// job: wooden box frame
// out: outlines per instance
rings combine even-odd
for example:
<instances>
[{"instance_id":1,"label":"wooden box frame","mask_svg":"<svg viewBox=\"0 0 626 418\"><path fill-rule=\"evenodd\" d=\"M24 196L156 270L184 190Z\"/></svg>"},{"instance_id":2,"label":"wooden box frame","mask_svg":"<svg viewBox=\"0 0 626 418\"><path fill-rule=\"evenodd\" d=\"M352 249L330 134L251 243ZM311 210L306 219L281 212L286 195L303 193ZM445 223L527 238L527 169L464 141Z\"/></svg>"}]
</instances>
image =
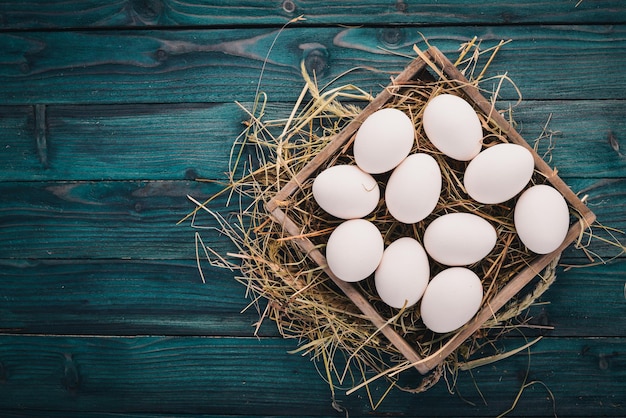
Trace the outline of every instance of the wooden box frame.
<instances>
[{"instance_id":1,"label":"wooden box frame","mask_svg":"<svg viewBox=\"0 0 626 418\"><path fill-rule=\"evenodd\" d=\"M320 266L343 292L371 321L420 373L425 374L437 366L490 318L536 276L568 246L595 220L595 215L569 188L548 165L513 128L499 112L493 110L492 105L437 48L431 47L413 61L384 89L319 153L298 173L266 204L266 208L273 218L282 225L285 231L293 237L293 242L311 259ZM412 80L417 80L428 66L449 83L458 86L475 106L487 115L502 131L511 142L524 146L532 152L536 170L542 173L550 184L560 192L568 203L580 215L580 220L571 224L564 241L554 252L544 255L538 255L532 263L512 279L457 333L437 353L426 358L421 358L411 345L397 333L354 286L337 278L328 268L324 255L308 238L302 236L302 230L281 208L293 193L317 170L343 147L347 147L356 132L366 118L374 112L380 109L393 98L393 93Z\"/></svg>"}]
</instances>

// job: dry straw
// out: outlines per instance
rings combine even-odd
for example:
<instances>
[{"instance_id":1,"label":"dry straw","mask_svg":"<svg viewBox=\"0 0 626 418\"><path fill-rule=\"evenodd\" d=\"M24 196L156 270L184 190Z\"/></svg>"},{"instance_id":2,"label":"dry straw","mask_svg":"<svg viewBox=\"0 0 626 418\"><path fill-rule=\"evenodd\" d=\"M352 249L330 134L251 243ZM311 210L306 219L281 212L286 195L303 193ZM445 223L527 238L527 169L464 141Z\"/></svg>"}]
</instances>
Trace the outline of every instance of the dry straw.
<instances>
[{"instance_id":1,"label":"dry straw","mask_svg":"<svg viewBox=\"0 0 626 418\"><path fill-rule=\"evenodd\" d=\"M195 219L201 213L208 213L217 224L215 229L229 239L237 249L224 254L204 244L199 230L197 234L198 263L204 256L214 265L235 271L237 279L245 285L250 302L260 313L259 326L266 318L275 322L281 335L298 341L293 353L311 356L333 393L339 387L352 391L364 387L369 395L369 383L384 377L390 386L413 392L425 391L445 375L448 382L453 382L459 370L465 370L509 356L527 347L478 359L471 356L509 331L530 325L519 315L536 301L555 279L556 260L534 281L530 289L512 300L424 378L413 373L412 379L400 379L412 366L357 307L338 289L321 268L291 242L294 238L270 217L264 206L299 172L374 98L354 85L320 87L302 66L303 86L298 99L286 117L270 120L267 96L259 92L251 109L241 106L248 115L247 126L232 148L230 177L221 195L227 196L225 206L234 205L237 209L235 215L228 219L210 203L215 197L203 203L196 201L197 209L190 215ZM439 163L443 176L442 195L433 213L424 221L411 225L400 224L388 214L382 201L368 219L380 229L387 244L402 236L412 236L421 241L425 226L434 218L449 212L470 212L485 218L496 227L499 237L495 248L486 259L470 267L483 279L484 305L512 278L531 263L535 256L527 251L516 236L512 220L513 208L508 204L483 206L468 198L461 181L466 164L442 156L424 136L420 120L424 106L431 97L443 93L464 94L457 87L446 82L442 74L424 75L423 79L402 86L387 105L400 109L412 118L416 128L417 140L413 151L430 153ZM369 279L358 284L359 289L395 330L424 358L434 355L445 346L451 335L434 334L423 326L416 306L399 310L390 308L380 301ZM299 227L301 233L322 249L330 234L339 221L319 208L310 194L313 175L285 200L277 203ZM506 75L485 79L486 70L504 41L483 51L476 39L461 46L455 66L478 88L488 85L496 86L487 94L495 99L503 83L511 83ZM484 142L487 147L509 141L487 114L479 113L485 134ZM352 162L349 143L323 166ZM530 183L545 183L545 177L537 171ZM376 179L384 186L387 177L380 175ZM434 263L433 274L444 267ZM493 98L492 112L497 112Z\"/></svg>"}]
</instances>

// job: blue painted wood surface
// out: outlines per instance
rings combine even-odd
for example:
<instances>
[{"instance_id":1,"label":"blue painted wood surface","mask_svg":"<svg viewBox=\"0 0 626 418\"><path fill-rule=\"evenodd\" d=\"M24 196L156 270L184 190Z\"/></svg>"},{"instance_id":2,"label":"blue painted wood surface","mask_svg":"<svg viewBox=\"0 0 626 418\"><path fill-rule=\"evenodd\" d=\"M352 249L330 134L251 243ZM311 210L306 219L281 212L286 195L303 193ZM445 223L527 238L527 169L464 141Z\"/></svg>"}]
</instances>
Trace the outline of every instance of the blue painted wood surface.
<instances>
[{"instance_id":1,"label":"blue painted wood surface","mask_svg":"<svg viewBox=\"0 0 626 418\"><path fill-rule=\"evenodd\" d=\"M267 62L261 87L270 96L272 116L286 116L301 89L300 60L317 68L322 84L356 65L377 68L380 72L356 71L342 80L375 92L406 65L413 43L424 48L424 38L453 58L459 45L477 35L487 47L502 39L513 39L497 56L487 75L508 74L522 91L523 102L513 110L518 129L532 143L547 126L556 141L550 162L574 191L584 196L602 224L626 231L626 34L626 5L621 1L540 1L516 2L452 0L434 3L406 0L345 2L293 0L265 2L244 1L100 0L42 1L0 1L0 415L5 417L345 416L331 406L330 391L310 359L288 353L298 342L281 338L272 323L266 322L254 338L255 311L246 309L245 289L223 270L207 267L207 284L202 283L196 269L193 229L174 224L193 207L186 194L202 198L219 191L219 186L194 179L224 179L229 149L247 117L235 101L250 107L265 58L282 25L301 13L306 18L281 32ZM530 351L460 375L453 394L443 381L423 395L392 391L375 412L364 389L348 396L338 389L337 401L352 416L497 416L511 408L528 372L529 383L510 416L626 416L626 259L623 255L609 263L587 268L559 268L557 281L529 313L535 323L554 326ZM620 253L616 247L596 239L589 248L604 260ZM589 262L579 250L567 249L562 263L579 265ZM226 251L230 244L224 237L209 234L205 238L215 247ZM518 334L500 342L502 350L520 346L526 341ZM502 90L502 106L517 98L509 85ZM379 399L387 387L374 385L372 398Z\"/></svg>"}]
</instances>

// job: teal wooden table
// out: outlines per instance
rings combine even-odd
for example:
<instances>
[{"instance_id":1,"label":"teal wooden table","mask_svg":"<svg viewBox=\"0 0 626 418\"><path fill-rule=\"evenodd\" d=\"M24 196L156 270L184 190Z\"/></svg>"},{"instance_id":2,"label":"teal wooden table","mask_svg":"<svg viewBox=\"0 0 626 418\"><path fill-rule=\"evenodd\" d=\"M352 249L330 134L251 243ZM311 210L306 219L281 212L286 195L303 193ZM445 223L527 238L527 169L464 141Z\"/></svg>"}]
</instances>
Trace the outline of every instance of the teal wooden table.
<instances>
[{"instance_id":1,"label":"teal wooden table","mask_svg":"<svg viewBox=\"0 0 626 418\"><path fill-rule=\"evenodd\" d=\"M535 322L552 327L529 351L460 375L452 394L444 380L422 395L391 391L374 413L365 389L349 395L338 389L336 402L344 411L333 408L329 389L309 358L287 353L297 347L295 341L282 339L270 321L254 337L255 310L246 310L245 288L225 270L206 267L207 283L203 284L197 271L193 228L175 223L195 207L185 196L201 199L219 191L219 186L194 179L223 179L228 168L228 153L247 116L235 101L250 107L263 66L262 90L268 94L277 115L285 115L301 90L300 61L325 83L349 69L363 65L381 70L353 72L343 79L374 93L406 65L414 44L425 49L424 39L453 58L460 45L476 36L486 47L511 38L489 68L489 75L509 74L524 96L514 111L517 128L529 142L542 136L554 139L550 162L574 191L584 195L601 224L626 231L626 4L622 1L567 0L518 2L449 0L431 3L411 0L344 2L295 0L276 1L74 0L61 2L4 0L0 2L0 415L4 417L346 416L498 416L517 403L510 416L626 416L626 259L618 247L595 239L588 249L607 263L585 268L559 268L557 280L530 314ZM563 254L563 264L588 264L583 252L572 249ZM229 240L217 234L204 236L214 248L228 248ZM512 334L503 345L512 349L525 343L521 334ZM502 104L517 98L510 85L501 91ZM306 19L289 25L277 38L281 26L300 14ZM378 400L386 386L373 387L371 397Z\"/></svg>"}]
</instances>

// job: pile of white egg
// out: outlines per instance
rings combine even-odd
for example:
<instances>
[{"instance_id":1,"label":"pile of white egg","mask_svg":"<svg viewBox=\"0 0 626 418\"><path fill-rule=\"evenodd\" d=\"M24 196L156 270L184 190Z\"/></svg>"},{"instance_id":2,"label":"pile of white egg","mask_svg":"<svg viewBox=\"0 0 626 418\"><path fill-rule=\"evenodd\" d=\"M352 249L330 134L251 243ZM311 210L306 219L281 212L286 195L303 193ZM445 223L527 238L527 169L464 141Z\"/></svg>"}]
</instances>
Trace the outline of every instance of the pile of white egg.
<instances>
[{"instance_id":1,"label":"pile of white egg","mask_svg":"<svg viewBox=\"0 0 626 418\"><path fill-rule=\"evenodd\" d=\"M326 258L329 269L340 279L349 282L357 282L374 275L375 289L382 301L394 308L410 307L420 301L420 315L426 327L435 332L444 333L458 329L474 316L482 304L483 290L481 279L467 267L482 260L493 250L497 240L497 231L489 221L475 214L459 212L445 214L434 219L426 227L422 237L402 237L385 246L383 236L375 224L365 219L380 205L381 189L373 175L389 173L384 190L384 205L392 217L403 224L414 224L424 220L433 212L441 196L442 174L438 163L429 153L413 152L416 133L412 120L403 112L394 108L384 108L371 114L360 127L352 144L355 164L336 165L319 172L312 185L313 198L330 215L345 220L333 230L326 244ZM483 130L478 116L470 104L460 97L449 94L441 94L431 99L423 110L422 123L426 135L436 149L451 159L468 162L463 177L463 185L470 198L483 205L498 204L513 198L525 189L534 173L533 154L522 145L502 143L483 149ZM514 225L519 238L528 249L539 254L547 254L557 249L563 241L569 227L569 210L564 198L556 189L546 185L528 187L518 198L514 210ZM431 278L431 259L446 267Z\"/></svg>"}]
</instances>

